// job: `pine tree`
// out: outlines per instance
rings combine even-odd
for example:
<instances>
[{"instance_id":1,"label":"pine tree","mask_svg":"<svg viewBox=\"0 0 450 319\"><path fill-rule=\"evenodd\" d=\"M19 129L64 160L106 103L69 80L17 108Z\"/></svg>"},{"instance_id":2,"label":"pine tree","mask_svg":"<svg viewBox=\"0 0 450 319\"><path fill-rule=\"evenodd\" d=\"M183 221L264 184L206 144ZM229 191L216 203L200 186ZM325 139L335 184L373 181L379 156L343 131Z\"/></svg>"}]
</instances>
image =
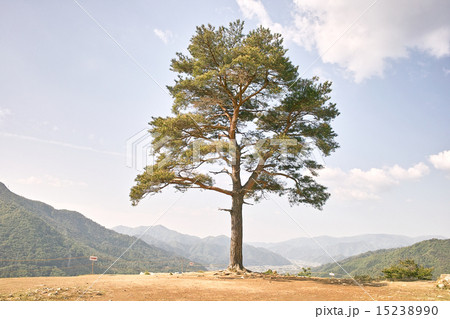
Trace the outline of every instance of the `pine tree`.
<instances>
[{"instance_id":1,"label":"pine tree","mask_svg":"<svg viewBox=\"0 0 450 319\"><path fill-rule=\"evenodd\" d=\"M153 146L157 155L155 163L147 167L144 173L137 176L135 185L131 190L130 197L134 206L146 195L156 193L171 185L180 191L196 188L218 192L231 197L231 238L229 271L243 271L242 243L243 239L242 210L244 203L251 200L258 202L268 193L287 195L290 204L306 203L320 210L330 196L325 187L317 183L315 178L322 167L312 156L313 150L327 157L338 145L335 140L336 135L329 123L339 114L334 104L330 102L331 82L319 82L318 78L307 79L299 78L298 69L289 59L280 34L273 34L269 29L261 27L244 34L244 23L238 20L227 27L199 26L190 41L187 55L180 53L171 61L171 70L178 74L175 84L168 88L173 98L173 116L152 118L149 131L153 137ZM214 176L224 174L230 178L232 186L228 188L216 182Z\"/></svg>"}]
</instances>

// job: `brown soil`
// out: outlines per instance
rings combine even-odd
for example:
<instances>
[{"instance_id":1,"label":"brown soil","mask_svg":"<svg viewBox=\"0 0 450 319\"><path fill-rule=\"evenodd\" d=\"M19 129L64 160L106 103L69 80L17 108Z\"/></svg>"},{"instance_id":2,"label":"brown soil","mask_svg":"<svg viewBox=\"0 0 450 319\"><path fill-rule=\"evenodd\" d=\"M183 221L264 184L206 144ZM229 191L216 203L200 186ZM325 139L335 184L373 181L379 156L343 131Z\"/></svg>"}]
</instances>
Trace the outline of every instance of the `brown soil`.
<instances>
[{"instance_id":1,"label":"brown soil","mask_svg":"<svg viewBox=\"0 0 450 319\"><path fill-rule=\"evenodd\" d=\"M136 275L89 275L74 277L48 277L0 278L0 300L242 300L249 301L260 300L264 301L275 300L372 300L371 297L376 300L420 300L424 301L435 300L450 300L450 291L437 288L435 282L386 282L366 283L361 287L349 280L271 276L256 274L233 275L233 274L208 272L202 273Z\"/></svg>"}]
</instances>

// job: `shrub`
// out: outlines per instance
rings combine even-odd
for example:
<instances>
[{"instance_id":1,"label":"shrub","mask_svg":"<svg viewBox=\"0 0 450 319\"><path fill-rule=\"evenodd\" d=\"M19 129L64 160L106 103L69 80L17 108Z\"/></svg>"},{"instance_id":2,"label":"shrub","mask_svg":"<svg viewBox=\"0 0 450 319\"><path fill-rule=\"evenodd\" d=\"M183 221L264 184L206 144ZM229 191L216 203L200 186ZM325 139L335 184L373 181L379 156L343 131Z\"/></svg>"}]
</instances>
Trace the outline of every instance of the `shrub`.
<instances>
[{"instance_id":1,"label":"shrub","mask_svg":"<svg viewBox=\"0 0 450 319\"><path fill-rule=\"evenodd\" d=\"M263 274L268 275L278 275L278 272L274 270L268 269L267 271L263 272Z\"/></svg>"},{"instance_id":2,"label":"shrub","mask_svg":"<svg viewBox=\"0 0 450 319\"><path fill-rule=\"evenodd\" d=\"M431 280L432 276L433 268L426 268L417 264L414 260L410 259L404 259L406 260L401 260L396 264L382 270L383 274L384 274L385 278L395 280Z\"/></svg>"},{"instance_id":3,"label":"shrub","mask_svg":"<svg viewBox=\"0 0 450 319\"><path fill-rule=\"evenodd\" d=\"M302 272L300 272L296 275L298 276L303 277L311 277L311 269L310 267L306 268L302 267Z\"/></svg>"}]
</instances>

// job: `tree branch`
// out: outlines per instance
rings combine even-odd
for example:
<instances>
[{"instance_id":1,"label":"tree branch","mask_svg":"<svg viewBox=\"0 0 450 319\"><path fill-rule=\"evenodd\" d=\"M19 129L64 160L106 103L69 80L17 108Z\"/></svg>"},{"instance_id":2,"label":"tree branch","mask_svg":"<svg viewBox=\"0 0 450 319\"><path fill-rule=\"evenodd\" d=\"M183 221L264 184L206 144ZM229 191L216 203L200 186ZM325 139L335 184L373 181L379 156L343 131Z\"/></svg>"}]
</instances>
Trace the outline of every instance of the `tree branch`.
<instances>
[{"instance_id":1,"label":"tree branch","mask_svg":"<svg viewBox=\"0 0 450 319\"><path fill-rule=\"evenodd\" d=\"M241 101L240 105L244 104L247 101L258 94L266 88L269 83L268 79L267 78L266 76L265 82L258 91L255 92L246 97L243 101Z\"/></svg>"},{"instance_id":2,"label":"tree branch","mask_svg":"<svg viewBox=\"0 0 450 319\"><path fill-rule=\"evenodd\" d=\"M271 156L273 152L269 151L262 157L260 159L258 164L247 181L243 186L244 194L246 193L253 188L253 186L257 183L256 181L260 174L263 170L265 167L265 163L270 156Z\"/></svg>"},{"instance_id":3,"label":"tree branch","mask_svg":"<svg viewBox=\"0 0 450 319\"><path fill-rule=\"evenodd\" d=\"M171 183L181 185L189 185L193 184L198 186L203 189L211 190L219 192L227 195L232 196L233 193L231 191L223 189L219 187L206 185L200 182L196 179L186 177L178 176L176 178L171 181ZM183 183L186 182L186 181L191 183ZM179 179L179 181L176 180Z\"/></svg>"}]
</instances>

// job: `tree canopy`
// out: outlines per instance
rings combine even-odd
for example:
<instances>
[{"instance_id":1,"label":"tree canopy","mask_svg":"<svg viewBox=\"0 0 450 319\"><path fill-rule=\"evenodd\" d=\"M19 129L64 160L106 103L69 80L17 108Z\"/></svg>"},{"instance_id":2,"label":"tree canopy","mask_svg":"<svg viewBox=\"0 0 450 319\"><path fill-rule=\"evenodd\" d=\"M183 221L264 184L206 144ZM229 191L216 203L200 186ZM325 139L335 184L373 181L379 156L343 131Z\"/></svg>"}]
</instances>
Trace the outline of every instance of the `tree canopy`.
<instances>
[{"instance_id":1,"label":"tree canopy","mask_svg":"<svg viewBox=\"0 0 450 319\"><path fill-rule=\"evenodd\" d=\"M291 204L306 203L320 209L329 196L325 187L313 180L321 166L311 155L315 148L326 156L338 147L330 122L339 114L334 103L327 103L331 89L331 82L320 83L316 77L309 79L298 79L298 70L286 55L287 50L282 46L283 41L280 34L272 34L270 30L262 27L244 34L242 22L236 21L227 27L199 26L191 40L187 54L177 53L171 64L171 70L178 74L175 84L168 88L174 99L172 110L174 115L167 117L154 117L150 123L150 131L157 156L156 162L136 178L137 185L131 191L131 199L135 205L147 194L156 193L170 185L181 191L193 188L213 190L231 196L235 190L222 187L215 183L214 176L218 174L228 174L234 183L240 184L242 193L248 198L259 200L266 191L282 195L287 194ZM199 170L204 167L211 168L211 164L223 168L218 170ZM247 180L243 182L239 179L248 172Z\"/></svg>"}]
</instances>

